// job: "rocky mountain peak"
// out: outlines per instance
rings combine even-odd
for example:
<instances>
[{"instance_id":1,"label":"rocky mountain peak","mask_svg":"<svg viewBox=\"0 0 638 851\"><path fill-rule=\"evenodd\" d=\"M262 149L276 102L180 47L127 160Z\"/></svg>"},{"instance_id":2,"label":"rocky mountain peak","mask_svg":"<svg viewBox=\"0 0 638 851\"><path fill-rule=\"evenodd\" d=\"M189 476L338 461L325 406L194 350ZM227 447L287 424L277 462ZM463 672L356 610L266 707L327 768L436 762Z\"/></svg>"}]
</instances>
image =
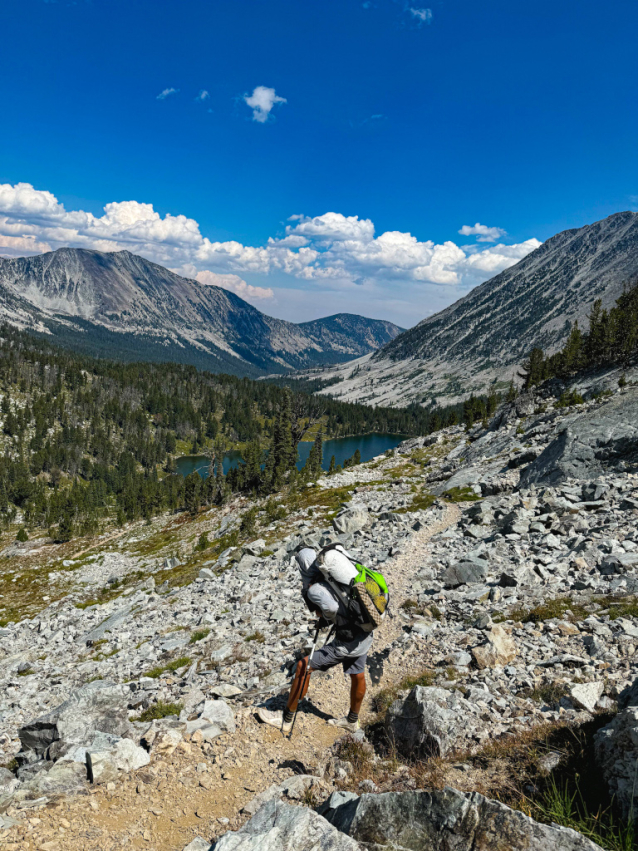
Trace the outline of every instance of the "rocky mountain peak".
<instances>
[{"instance_id":1,"label":"rocky mountain peak","mask_svg":"<svg viewBox=\"0 0 638 851\"><path fill-rule=\"evenodd\" d=\"M184 277L127 250L109 253L88 249L63 248L41 255L0 261L0 317L11 324L48 332L61 342L91 353L107 352L112 356L151 360L176 360L219 371L248 375L277 372L308 365L344 361L372 351L391 340L401 329L389 322L344 314L298 325L270 317L231 292ZM86 323L95 328L91 334Z\"/></svg>"}]
</instances>

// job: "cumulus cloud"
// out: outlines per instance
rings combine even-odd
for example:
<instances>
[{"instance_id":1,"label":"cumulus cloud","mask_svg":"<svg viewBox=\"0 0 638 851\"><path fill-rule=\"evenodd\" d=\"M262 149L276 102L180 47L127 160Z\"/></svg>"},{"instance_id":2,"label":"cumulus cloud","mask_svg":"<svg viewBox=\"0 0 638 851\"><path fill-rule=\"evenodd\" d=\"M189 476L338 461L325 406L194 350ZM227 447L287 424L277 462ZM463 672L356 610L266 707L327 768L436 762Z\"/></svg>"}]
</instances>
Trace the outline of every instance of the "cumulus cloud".
<instances>
[{"instance_id":1,"label":"cumulus cloud","mask_svg":"<svg viewBox=\"0 0 638 851\"><path fill-rule=\"evenodd\" d=\"M208 91L204 89L202 89L195 99L196 101L203 102L210 98L210 95Z\"/></svg>"},{"instance_id":2,"label":"cumulus cloud","mask_svg":"<svg viewBox=\"0 0 638 851\"><path fill-rule=\"evenodd\" d=\"M248 300L266 300L274 298L274 292L272 288L268 287L267 288L251 285L238 276L231 274L217 274L208 270L203 270L196 273L195 277L201 284L217 286L230 291L242 298Z\"/></svg>"},{"instance_id":3,"label":"cumulus cloud","mask_svg":"<svg viewBox=\"0 0 638 851\"><path fill-rule=\"evenodd\" d=\"M253 120L259 123L266 123L275 104L287 102L286 98L276 95L275 89L263 86L257 86L253 91L252 95L244 95L244 101L253 111Z\"/></svg>"},{"instance_id":4,"label":"cumulus cloud","mask_svg":"<svg viewBox=\"0 0 638 851\"><path fill-rule=\"evenodd\" d=\"M51 246L47 243L37 241L34 236L13 236L6 234L0 234L0 256L6 257L35 255L47 252L51 250Z\"/></svg>"},{"instance_id":5,"label":"cumulus cloud","mask_svg":"<svg viewBox=\"0 0 638 851\"><path fill-rule=\"evenodd\" d=\"M428 8L420 8L408 7L408 11L419 26L431 23L433 16L432 10Z\"/></svg>"},{"instance_id":6,"label":"cumulus cloud","mask_svg":"<svg viewBox=\"0 0 638 851\"><path fill-rule=\"evenodd\" d=\"M165 99L171 95L179 92L179 90L172 87L168 88L165 88L161 93L157 95L156 99L161 100Z\"/></svg>"},{"instance_id":7,"label":"cumulus cloud","mask_svg":"<svg viewBox=\"0 0 638 851\"><path fill-rule=\"evenodd\" d=\"M241 275L286 275L335 287L399 284L431 284L443 287L472 286L513 265L541 244L536 238L514 245L499 244L460 246L450 240L439 244L402 231L388 231L377 235L372 220L330 212L316 216L292 215L283 235L269 238L264 246L250 246L234 240L213 241L201 234L198 222L181 214L161 216L150 204L132 200L106 203L102 216L79 210L67 210L52 193L24 183L0 185L0 252L11 254L34 254L64 246L91 248L104 251L128 250L205 282L224 287L247 299L272 299L273 289L245 283ZM476 235L480 241L492 240L505 233L502 229L477 225L461 228L462 235Z\"/></svg>"},{"instance_id":8,"label":"cumulus cloud","mask_svg":"<svg viewBox=\"0 0 638 851\"><path fill-rule=\"evenodd\" d=\"M497 227L488 227L477 222L474 226L465 225L457 232L463 236L476 235L478 242L494 242L498 239L506 235L506 231L504 229Z\"/></svg>"}]
</instances>

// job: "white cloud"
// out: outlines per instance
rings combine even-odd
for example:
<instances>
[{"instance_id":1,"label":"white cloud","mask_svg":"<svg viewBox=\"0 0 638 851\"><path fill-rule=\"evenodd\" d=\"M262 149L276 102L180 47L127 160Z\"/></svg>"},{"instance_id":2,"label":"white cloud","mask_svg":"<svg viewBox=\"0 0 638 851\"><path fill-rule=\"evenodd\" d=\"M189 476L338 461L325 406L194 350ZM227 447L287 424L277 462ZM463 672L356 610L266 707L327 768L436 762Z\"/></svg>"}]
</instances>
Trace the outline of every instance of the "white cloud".
<instances>
[{"instance_id":1,"label":"white cloud","mask_svg":"<svg viewBox=\"0 0 638 851\"><path fill-rule=\"evenodd\" d=\"M67 210L53 194L24 183L0 185L0 253L33 254L65 246L92 248L104 251L128 250L203 281L224 287L249 300L273 299L272 288L245 283L242 275L289 276L321 286L362 291L372 284L387 292L390 284L396 293L402 286L419 287L430 284L445 288L470 287L513 265L541 244L534 238L515 245L497 244L460 246L450 240L439 244L402 231L387 231L376 236L372 220L330 212L312 217L299 214L290 217L284 236L269 238L264 246L245 245L235 240L213 241L201 234L198 222L183 215L161 215L149 204L132 200L106 203L102 216L81 210ZM471 233L484 242L504 233L502 229L477 225L461 228L462 236Z\"/></svg>"},{"instance_id":2,"label":"white cloud","mask_svg":"<svg viewBox=\"0 0 638 851\"><path fill-rule=\"evenodd\" d=\"M418 22L419 26L431 23L433 16L432 10L428 8L419 8L409 7L408 10L416 21Z\"/></svg>"},{"instance_id":3,"label":"white cloud","mask_svg":"<svg viewBox=\"0 0 638 851\"><path fill-rule=\"evenodd\" d=\"M208 91L204 89L202 89L195 99L197 101L202 102L210 98L210 95Z\"/></svg>"},{"instance_id":4,"label":"white cloud","mask_svg":"<svg viewBox=\"0 0 638 851\"><path fill-rule=\"evenodd\" d=\"M253 120L261 123L265 123L269 117L274 105L278 103L286 103L287 99L276 95L275 89L263 86L257 86L253 91L252 95L244 95L244 101L253 111Z\"/></svg>"},{"instance_id":5,"label":"white cloud","mask_svg":"<svg viewBox=\"0 0 638 851\"><path fill-rule=\"evenodd\" d=\"M13 236L6 234L0 234L0 256L8 257L19 256L27 256L39 254L47 252L51 250L51 246L47 243L37 241L34 236Z\"/></svg>"},{"instance_id":6,"label":"white cloud","mask_svg":"<svg viewBox=\"0 0 638 851\"><path fill-rule=\"evenodd\" d=\"M267 288L251 285L236 275L228 274L217 274L207 270L203 270L196 273L195 277L201 284L217 286L230 291L242 298L248 300L266 300L274 298L274 293L272 288L268 287Z\"/></svg>"},{"instance_id":7,"label":"white cloud","mask_svg":"<svg viewBox=\"0 0 638 851\"><path fill-rule=\"evenodd\" d=\"M503 229L498 227L488 227L477 222L474 226L465 225L457 232L463 236L476 235L478 242L494 242L498 239L506 235L507 232Z\"/></svg>"},{"instance_id":8,"label":"white cloud","mask_svg":"<svg viewBox=\"0 0 638 851\"><path fill-rule=\"evenodd\" d=\"M287 226L286 230L289 239L291 235L299 235L312 238L323 243L330 243L335 241L352 240L363 242L369 242L374 236L374 224L368 219L360 220L358 216L347 217L337 213L327 213L312 218L299 215L291 216L289 220L298 221L296 226Z\"/></svg>"},{"instance_id":9,"label":"white cloud","mask_svg":"<svg viewBox=\"0 0 638 851\"><path fill-rule=\"evenodd\" d=\"M172 87L164 89L160 94L158 94L156 99L161 100L165 99L171 95L179 92L179 90Z\"/></svg>"}]
</instances>

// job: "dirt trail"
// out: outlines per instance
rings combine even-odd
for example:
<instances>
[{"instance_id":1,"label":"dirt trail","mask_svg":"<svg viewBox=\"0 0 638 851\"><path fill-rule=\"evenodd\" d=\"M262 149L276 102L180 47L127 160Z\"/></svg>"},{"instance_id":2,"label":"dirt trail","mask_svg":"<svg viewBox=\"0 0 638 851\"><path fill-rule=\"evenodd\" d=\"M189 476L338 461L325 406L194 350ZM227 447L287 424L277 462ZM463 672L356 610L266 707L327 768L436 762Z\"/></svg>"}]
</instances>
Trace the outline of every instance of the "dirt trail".
<instances>
[{"instance_id":1,"label":"dirt trail","mask_svg":"<svg viewBox=\"0 0 638 851\"><path fill-rule=\"evenodd\" d=\"M211 747L184 742L172 756L153 759L151 765L121 780L111 789L100 787L91 790L89 795L63 801L36 812L19 840L0 844L0 851L114 851L121 848L179 851L197 834L209 839L239 825L246 819L237 813L258 793L294 774L325 762L328 750L343 732L323 722L329 717L344 715L349 705L349 683L340 668L323 675L313 675L307 701L302 702L293 740L284 739L276 729L258 723L252 707L237 710L237 733L217 738ZM410 579L428 558L430 537L455 523L460 513L457 506L449 504L442 518L414 535L407 550L383 566L391 589L394 612L409 595ZM407 660L399 653L386 651L402 630L402 621L396 617L386 619L376 633L370 661L366 707L378 690L401 680L408 672L425 666L425 660ZM372 714L367 708L362 721Z\"/></svg>"}]
</instances>

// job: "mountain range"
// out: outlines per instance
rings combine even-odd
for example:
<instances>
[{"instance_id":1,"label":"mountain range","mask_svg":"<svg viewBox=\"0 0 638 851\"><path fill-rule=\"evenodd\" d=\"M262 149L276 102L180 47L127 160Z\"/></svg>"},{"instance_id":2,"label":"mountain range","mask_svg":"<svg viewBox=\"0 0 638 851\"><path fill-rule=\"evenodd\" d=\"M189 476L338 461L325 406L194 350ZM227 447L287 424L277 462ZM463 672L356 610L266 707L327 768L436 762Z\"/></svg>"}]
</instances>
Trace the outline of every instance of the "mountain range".
<instances>
[{"instance_id":1,"label":"mountain range","mask_svg":"<svg viewBox=\"0 0 638 851\"><path fill-rule=\"evenodd\" d=\"M216 371L252 376L344 361L372 352L395 337L402 329L390 322L343 313L299 325L268 316L231 292L184 277L128 251L108 253L83 249L63 248L37 256L0 260L0 320L49 336L51 340L91 354L136 360L181 362Z\"/></svg>"},{"instance_id":2,"label":"mountain range","mask_svg":"<svg viewBox=\"0 0 638 851\"><path fill-rule=\"evenodd\" d=\"M322 391L342 400L387 405L455 403L472 393L488 393L492 387L500 391L508 385L533 347L538 346L551 353L561 347L575 321L586 330L588 316L595 299L601 299L603 307L612 306L625 286L638 278L638 212L620 212L590 225L562 232L552 237L518 263L479 286L444 310L425 319L373 353L346 364L321 371L310 370L307 377L338 381Z\"/></svg>"}]
</instances>

